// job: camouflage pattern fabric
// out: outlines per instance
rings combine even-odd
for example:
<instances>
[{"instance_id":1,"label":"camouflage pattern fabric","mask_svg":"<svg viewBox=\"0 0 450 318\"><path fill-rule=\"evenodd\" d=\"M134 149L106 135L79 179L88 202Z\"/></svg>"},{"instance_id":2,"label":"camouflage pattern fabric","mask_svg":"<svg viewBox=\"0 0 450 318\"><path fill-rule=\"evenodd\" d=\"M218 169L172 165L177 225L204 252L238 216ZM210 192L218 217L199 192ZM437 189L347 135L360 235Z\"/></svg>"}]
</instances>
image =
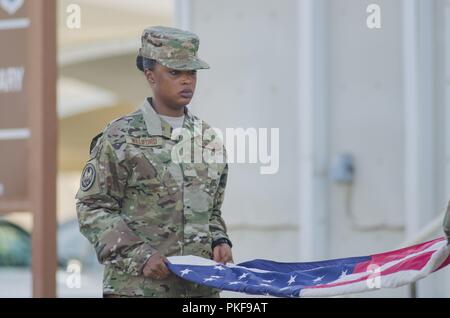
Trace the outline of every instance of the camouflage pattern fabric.
<instances>
[{"instance_id":1,"label":"camouflage pattern fabric","mask_svg":"<svg viewBox=\"0 0 450 318\"><path fill-rule=\"evenodd\" d=\"M157 297L217 297L218 290L188 282L173 275L164 280L154 280L144 277L142 271L147 259L157 251L166 256L183 255L193 255L212 259L212 242L222 238L228 239L226 225L221 216L221 210L227 178L228 166L225 160L221 162L173 162L172 150L183 142L196 143L203 149L207 149L214 139L205 137L205 131L211 127L191 114L186 107L183 128L192 133L192 138L174 138L171 126L156 114L148 98L139 110L112 122L93 140L89 159L83 171L76 203L80 231L94 246L100 263L105 265L103 294L130 296Z\"/></svg>"},{"instance_id":2,"label":"camouflage pattern fabric","mask_svg":"<svg viewBox=\"0 0 450 318\"><path fill-rule=\"evenodd\" d=\"M197 57L197 52L199 48L199 39L197 35L193 33L175 28L162 26L155 26L144 29L141 39L142 45L139 51L138 57L142 57L156 60L160 64L173 69L180 70L187 70L208 69L209 65Z\"/></svg>"}]
</instances>

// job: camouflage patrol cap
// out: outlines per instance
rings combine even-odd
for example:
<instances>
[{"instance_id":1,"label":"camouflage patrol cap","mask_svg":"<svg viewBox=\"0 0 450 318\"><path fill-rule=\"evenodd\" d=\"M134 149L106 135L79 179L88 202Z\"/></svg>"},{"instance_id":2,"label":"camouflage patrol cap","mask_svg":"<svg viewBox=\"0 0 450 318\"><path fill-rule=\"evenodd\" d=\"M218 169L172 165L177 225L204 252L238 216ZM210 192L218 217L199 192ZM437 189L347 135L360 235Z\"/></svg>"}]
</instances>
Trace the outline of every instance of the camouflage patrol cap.
<instances>
[{"instance_id":1,"label":"camouflage patrol cap","mask_svg":"<svg viewBox=\"0 0 450 318\"><path fill-rule=\"evenodd\" d=\"M139 70L143 71L143 58L155 59L160 64L167 67L178 70L187 70L208 69L209 65L197 57L197 53L199 46L199 39L197 35L193 33L175 28L162 26L154 26L144 29L141 39L142 44L137 57L137 66Z\"/></svg>"}]
</instances>

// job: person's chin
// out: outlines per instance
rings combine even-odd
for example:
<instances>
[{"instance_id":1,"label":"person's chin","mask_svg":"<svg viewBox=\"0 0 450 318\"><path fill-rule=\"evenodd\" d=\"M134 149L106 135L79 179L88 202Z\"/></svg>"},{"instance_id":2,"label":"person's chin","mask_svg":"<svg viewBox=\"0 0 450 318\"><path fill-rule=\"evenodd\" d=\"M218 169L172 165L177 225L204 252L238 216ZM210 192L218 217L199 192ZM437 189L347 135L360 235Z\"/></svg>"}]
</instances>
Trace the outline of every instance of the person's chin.
<instances>
[{"instance_id":1,"label":"person's chin","mask_svg":"<svg viewBox=\"0 0 450 318\"><path fill-rule=\"evenodd\" d=\"M193 97L187 97L179 96L178 100L178 104L182 106L185 106L191 102L192 98Z\"/></svg>"}]
</instances>

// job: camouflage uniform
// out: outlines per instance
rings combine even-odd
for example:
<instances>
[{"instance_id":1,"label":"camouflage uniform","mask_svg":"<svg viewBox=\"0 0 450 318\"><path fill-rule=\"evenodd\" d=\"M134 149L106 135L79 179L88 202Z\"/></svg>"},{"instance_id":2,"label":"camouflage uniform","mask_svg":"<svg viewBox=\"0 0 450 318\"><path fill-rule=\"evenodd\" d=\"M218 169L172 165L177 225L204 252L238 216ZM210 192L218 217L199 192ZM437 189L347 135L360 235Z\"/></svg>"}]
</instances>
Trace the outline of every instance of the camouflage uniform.
<instances>
[{"instance_id":1,"label":"camouflage uniform","mask_svg":"<svg viewBox=\"0 0 450 318\"><path fill-rule=\"evenodd\" d=\"M173 149L188 141L191 146L196 145L203 151L211 146L214 137L204 133L211 127L186 110L183 128L191 134L190 139L173 136L171 126L157 115L151 104L153 100L149 97L137 111L112 122L92 141L90 157L83 171L76 202L80 230L94 246L100 263L105 265L103 290L105 295L152 297L217 297L218 290L192 283L172 275L164 280L154 280L143 276L143 268L148 259L157 251L166 256L183 255L193 255L212 259L212 245L223 240L229 242L225 223L221 216L221 210L227 178L228 166L226 162L211 162L203 160L199 162L179 162L173 159ZM194 152L185 155L193 157Z\"/></svg>"}]
</instances>

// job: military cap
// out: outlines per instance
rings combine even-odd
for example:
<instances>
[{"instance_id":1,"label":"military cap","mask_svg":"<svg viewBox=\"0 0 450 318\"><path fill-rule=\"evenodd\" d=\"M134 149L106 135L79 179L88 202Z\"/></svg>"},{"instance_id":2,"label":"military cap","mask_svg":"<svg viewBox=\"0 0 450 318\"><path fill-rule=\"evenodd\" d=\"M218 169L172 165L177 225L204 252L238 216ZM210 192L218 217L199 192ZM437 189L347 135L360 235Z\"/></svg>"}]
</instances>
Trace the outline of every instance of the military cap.
<instances>
[{"instance_id":1,"label":"military cap","mask_svg":"<svg viewBox=\"0 0 450 318\"><path fill-rule=\"evenodd\" d=\"M197 53L199 46L199 39L197 35L191 32L182 30L176 28L163 26L155 26L146 28L143 32L141 39L141 45L137 58L137 66L139 70L144 71L143 62L143 58L154 59L160 64L167 67L178 70L187 70L208 69L209 65L197 57Z\"/></svg>"}]
</instances>

